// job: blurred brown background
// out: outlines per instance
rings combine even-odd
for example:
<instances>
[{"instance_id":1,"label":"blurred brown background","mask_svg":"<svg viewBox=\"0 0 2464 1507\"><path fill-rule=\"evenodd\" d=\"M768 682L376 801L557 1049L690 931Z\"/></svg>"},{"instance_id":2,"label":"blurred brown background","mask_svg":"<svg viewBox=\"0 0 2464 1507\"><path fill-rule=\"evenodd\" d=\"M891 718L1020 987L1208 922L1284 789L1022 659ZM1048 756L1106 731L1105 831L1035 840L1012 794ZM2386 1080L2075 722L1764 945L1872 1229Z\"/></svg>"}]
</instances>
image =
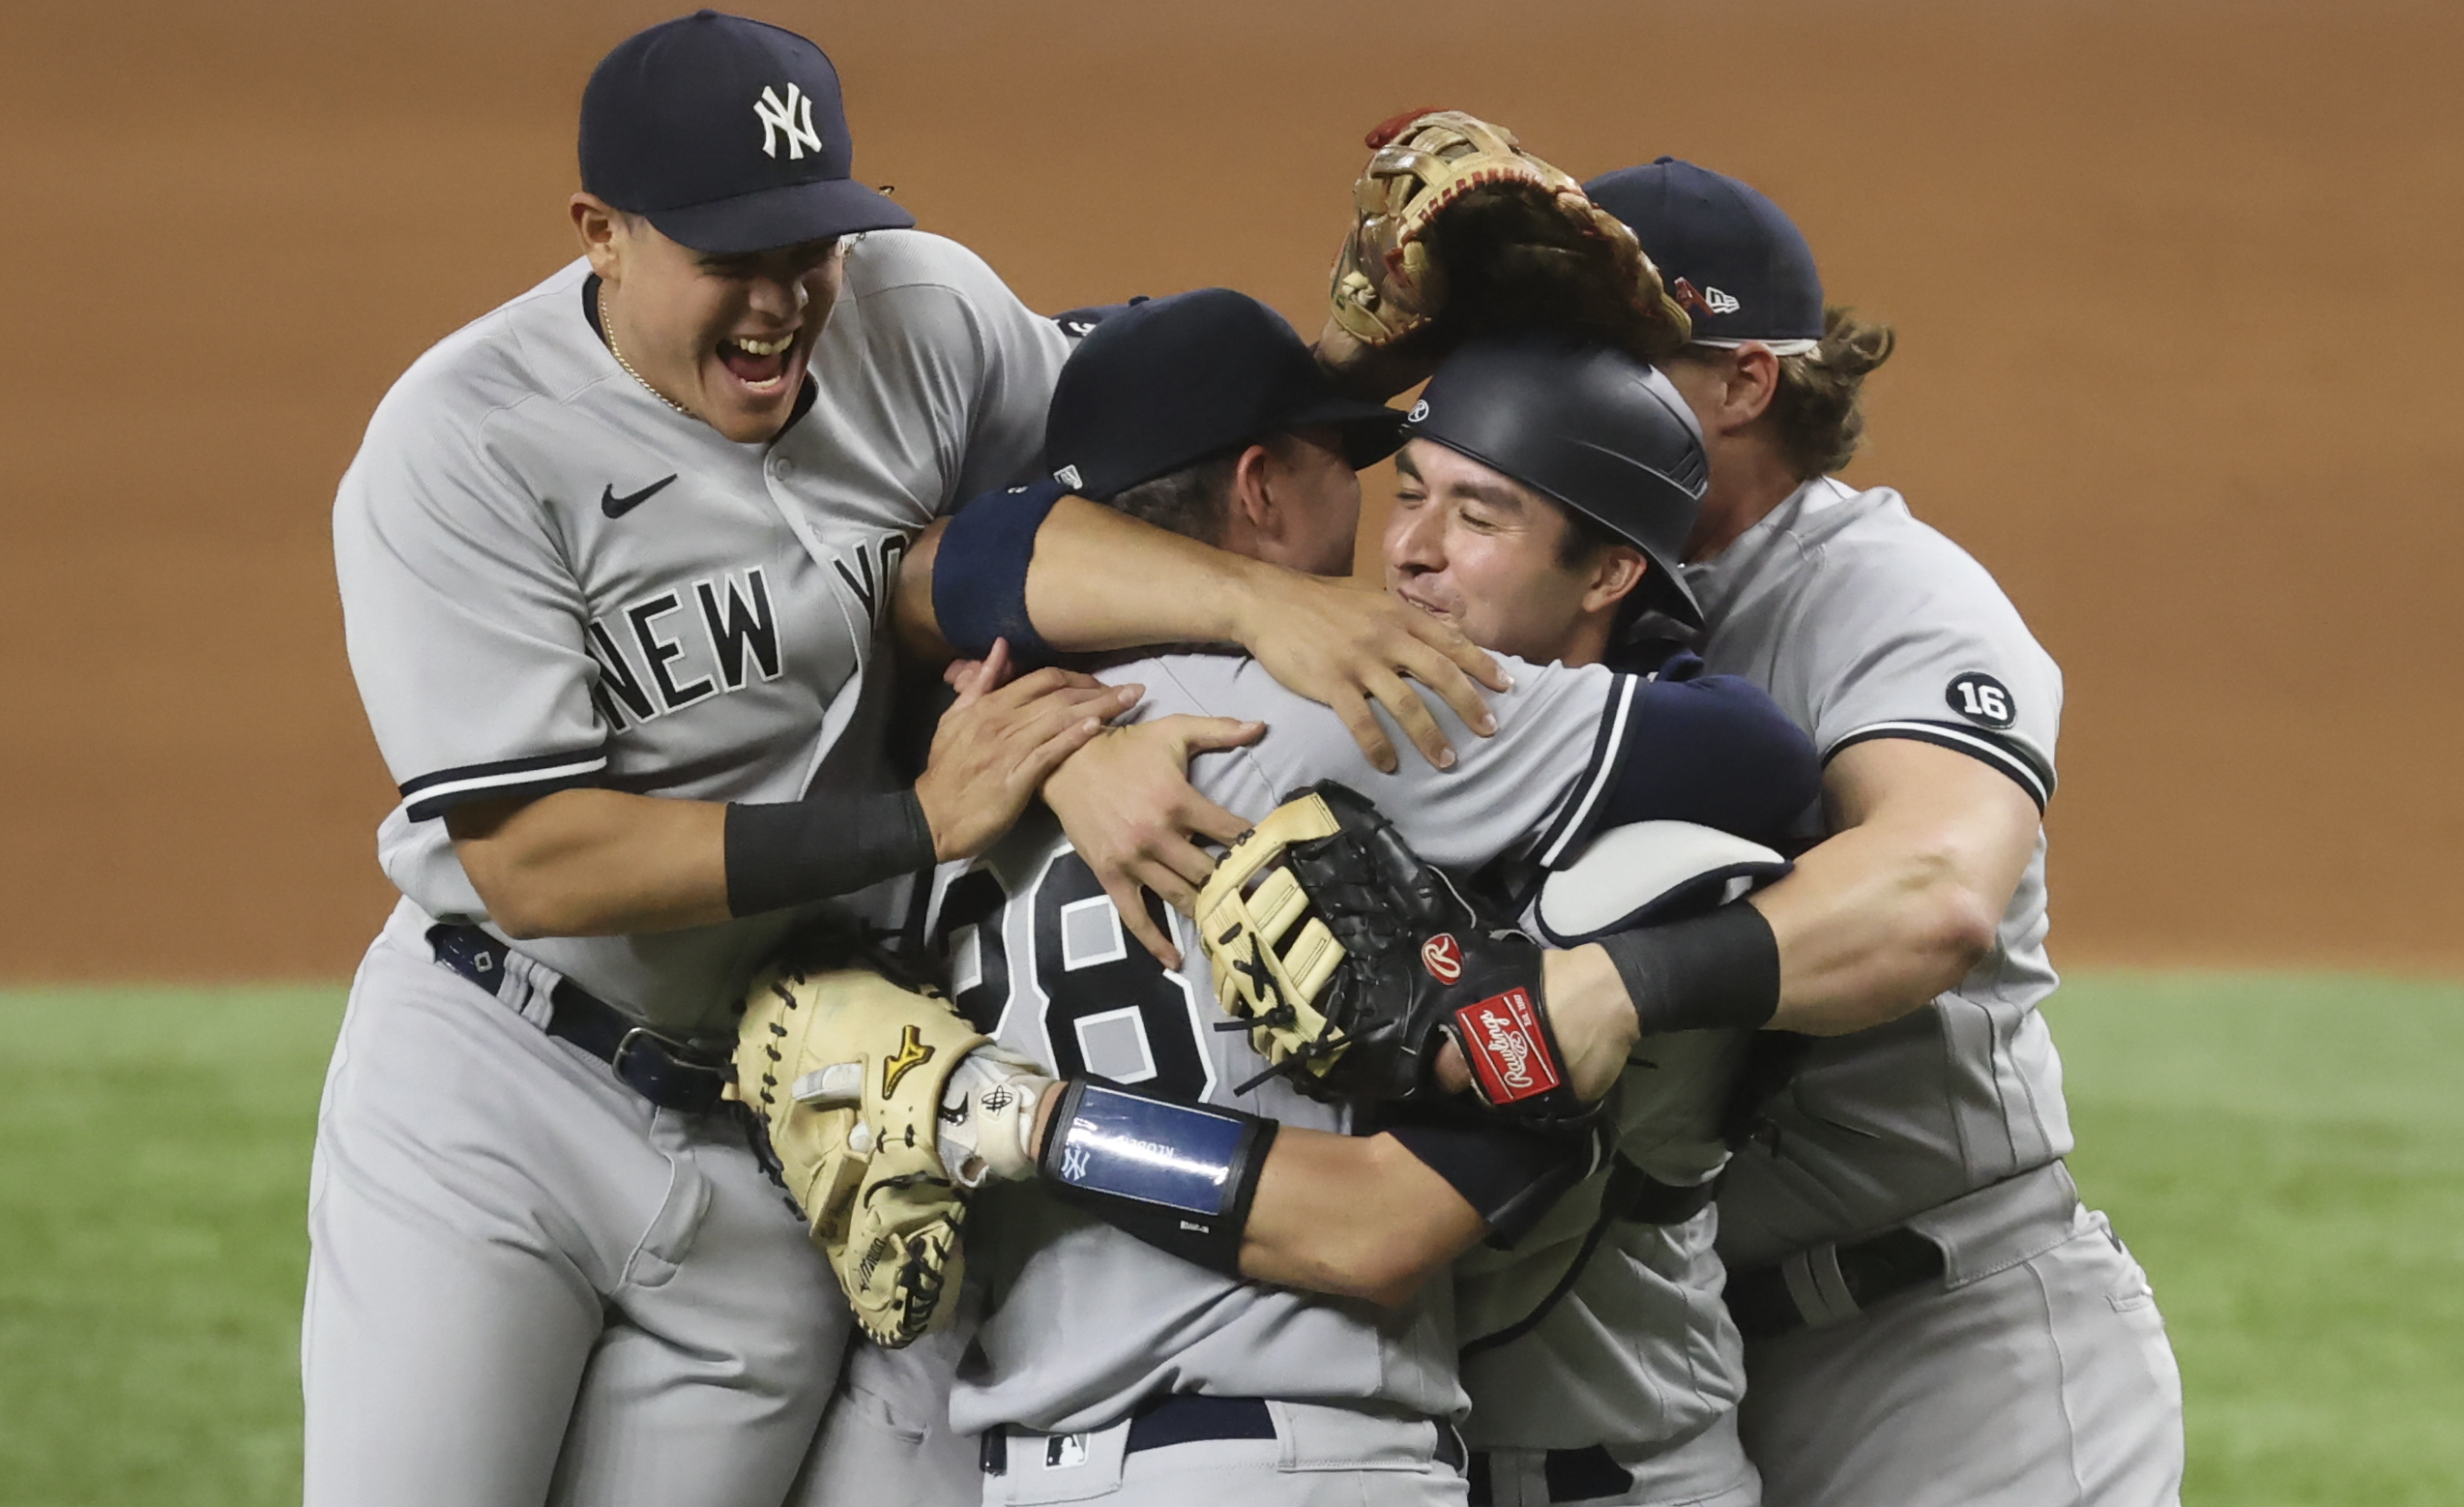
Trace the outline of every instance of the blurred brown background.
<instances>
[{"instance_id":1,"label":"blurred brown background","mask_svg":"<svg viewBox=\"0 0 2464 1507\"><path fill-rule=\"evenodd\" d=\"M845 74L862 174L984 255L1040 309L1223 282L1260 293L1311 330L1364 129L1402 106L1452 103L1502 120L1578 176L1673 152L1740 175L1775 196L1809 232L1833 296L1897 322L1902 352L1876 381L1874 443L1849 478L1892 485L1996 571L2069 677L2053 860L2058 961L2313 963L2449 971L2464 963L2464 784L2449 776L2464 713L2455 356L2464 343L2462 11L2433 4L1589 3L1413 7L1276 0L1227 5L941 3L753 7L822 41ZM251 0L151 6L10 0L0 35L0 671L12 702L0 747L0 978L339 976L389 902L370 834L392 799L344 667L326 532L332 491L377 397L422 348L567 259L573 109L592 62L671 4L443 0L379 11Z\"/></svg>"}]
</instances>

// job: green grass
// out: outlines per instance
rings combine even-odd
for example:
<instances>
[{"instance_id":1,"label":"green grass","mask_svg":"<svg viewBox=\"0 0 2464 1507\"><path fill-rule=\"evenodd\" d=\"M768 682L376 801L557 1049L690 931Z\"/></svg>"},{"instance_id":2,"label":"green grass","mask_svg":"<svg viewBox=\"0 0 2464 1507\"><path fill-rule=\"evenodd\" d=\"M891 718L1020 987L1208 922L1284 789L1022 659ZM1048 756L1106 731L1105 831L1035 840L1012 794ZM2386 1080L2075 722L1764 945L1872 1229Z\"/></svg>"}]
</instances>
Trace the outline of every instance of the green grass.
<instances>
[{"instance_id":1,"label":"green grass","mask_svg":"<svg viewBox=\"0 0 2464 1507\"><path fill-rule=\"evenodd\" d=\"M0 1100L0 1502L49 1507L262 1504L299 1501L298 1315L306 1263L306 1175L322 1071L340 1015L339 988L273 990L50 990L0 992L0 1059L9 1069Z\"/></svg>"},{"instance_id":2,"label":"green grass","mask_svg":"<svg viewBox=\"0 0 2464 1507\"><path fill-rule=\"evenodd\" d=\"M2447 1503L2463 1500L2464 1289L2464 987L2321 977L2098 974L2073 981L2051 1008L2083 1150L2072 1165L2152 1273L2185 1373L2192 1507ZM305 1264L305 1172L321 1070L339 1013L338 989L248 990L56 990L0 992L0 1059L12 1069L0 1104L0 1503L48 1507L272 1504L298 1500L296 1322Z\"/></svg>"},{"instance_id":3,"label":"green grass","mask_svg":"<svg viewBox=\"0 0 2464 1507\"><path fill-rule=\"evenodd\" d=\"M2453 1504L2464 1494L2464 987L2334 977L2102 975L2067 986L2047 1011L2065 1058L2080 1148L2071 1162L2087 1197L2105 1208L2150 1273L2184 1370L2189 1450L2185 1500L2203 1507L2294 1504Z\"/></svg>"}]
</instances>

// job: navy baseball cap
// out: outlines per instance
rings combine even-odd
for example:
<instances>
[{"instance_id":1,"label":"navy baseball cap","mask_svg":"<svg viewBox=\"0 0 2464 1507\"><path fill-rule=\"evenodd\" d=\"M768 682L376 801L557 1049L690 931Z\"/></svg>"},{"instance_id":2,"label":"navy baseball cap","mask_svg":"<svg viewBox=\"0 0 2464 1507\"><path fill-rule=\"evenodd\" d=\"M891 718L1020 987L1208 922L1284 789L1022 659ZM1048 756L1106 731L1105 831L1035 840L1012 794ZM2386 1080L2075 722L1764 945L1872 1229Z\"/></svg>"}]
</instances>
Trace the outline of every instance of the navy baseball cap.
<instances>
[{"instance_id":1,"label":"navy baseball cap","mask_svg":"<svg viewBox=\"0 0 2464 1507\"><path fill-rule=\"evenodd\" d=\"M1045 461L1053 478L1082 496L1104 501L1132 487L1281 431L1329 425L1340 431L1346 458L1357 470L1390 455L1401 445L1401 413L1340 394L1289 322L1265 304L1232 289L1209 288L1136 303L1105 314L1084 338L1059 373L1047 416Z\"/></svg>"},{"instance_id":2,"label":"navy baseball cap","mask_svg":"<svg viewBox=\"0 0 2464 1507\"><path fill-rule=\"evenodd\" d=\"M1594 202L1628 225L1664 277L1671 295L1692 318L1694 342L1718 346L1758 340L1782 355L1810 353L1824 331L1824 295L1811 250L1798 228L1775 203L1744 182L1674 158L1662 157L1649 164L1607 173L1582 186Z\"/></svg>"},{"instance_id":3,"label":"navy baseball cap","mask_svg":"<svg viewBox=\"0 0 2464 1507\"><path fill-rule=\"evenodd\" d=\"M700 252L728 254L765 251L868 230L912 227L913 216L878 192L851 180L852 146L836 70L815 44L788 30L706 10L649 28L620 43L597 67L582 97L578 156L583 189L621 210L642 215L670 239Z\"/></svg>"}]
</instances>

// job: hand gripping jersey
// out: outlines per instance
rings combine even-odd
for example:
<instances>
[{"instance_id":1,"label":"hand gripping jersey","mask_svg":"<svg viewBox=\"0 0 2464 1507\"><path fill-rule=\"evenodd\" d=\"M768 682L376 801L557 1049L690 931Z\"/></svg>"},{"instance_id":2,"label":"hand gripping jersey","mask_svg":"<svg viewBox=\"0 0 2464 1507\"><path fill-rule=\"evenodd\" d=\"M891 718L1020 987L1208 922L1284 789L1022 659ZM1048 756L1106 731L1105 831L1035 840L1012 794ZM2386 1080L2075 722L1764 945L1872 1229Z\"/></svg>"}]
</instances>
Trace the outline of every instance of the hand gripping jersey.
<instances>
[{"instance_id":1,"label":"hand gripping jersey","mask_svg":"<svg viewBox=\"0 0 2464 1507\"><path fill-rule=\"evenodd\" d=\"M1894 490L1856 490L1827 477L1808 483L1714 560L1687 569L1708 616L1707 663L1761 686L1809 733L1825 759L1871 738L1912 738L1971 755L2009 779L2041 809L2055 788L2053 755L2062 697L2061 675L1989 575L1955 544L1915 518ZM1813 1043L1789 1084L1767 1105L1768 1124L1732 1161L1719 1201L1720 1252L1733 1267L1754 1267L1811 1244L1890 1228L1921 1210L2065 1156L2072 1145L2055 1048L2037 1007L2058 982L2045 955L2044 846L2041 835L1989 953L1958 986L1897 1022Z\"/></svg>"},{"instance_id":2,"label":"hand gripping jersey","mask_svg":"<svg viewBox=\"0 0 2464 1507\"><path fill-rule=\"evenodd\" d=\"M620 369L596 330L595 279L577 262L448 339L417 362L381 403L336 502L336 551L351 661L376 737L403 799L379 829L380 861L400 891L429 916L484 921L484 906L458 865L440 815L455 804L586 785L710 801L795 800L825 780L846 789L887 788L878 726L891 678L877 634L900 557L917 531L960 502L1034 469L1049 390L1069 344L1059 328L1026 310L973 253L929 234L879 231L855 240L794 421L769 444L738 444L666 404ZM782 912L674 933L522 941L515 948L651 1023L678 1030L714 1026L797 914Z\"/></svg>"},{"instance_id":3,"label":"hand gripping jersey","mask_svg":"<svg viewBox=\"0 0 2464 1507\"><path fill-rule=\"evenodd\" d=\"M1169 1256L1017 1184L993 1189L969 1220L971 1268L989 1279L977 1360L960 1369L952 1424L966 1433L1002 1422L1052 1433L1102 1427L1140 1400L1169 1392L1377 1403L1431 1417L1461 1412L1446 1285L1394 1312L1242 1283ZM977 863L945 868L929 931L950 963L955 1001L987 1034L1063 1074L1085 1072L1314 1129L1345 1131L1345 1111L1300 1096L1278 1078L1235 1094L1265 1067L1243 1033L1220 1031L1205 959L1182 917L1167 916L1187 961L1167 972L1131 940L1089 871L1047 818L1024 823ZM1252 660L1182 654L1124 665L1103 678L1146 686L1140 719L1181 712L1260 719L1271 730L1252 748L1200 756L1190 774L1199 790L1239 815L1255 820L1300 784L1334 777L1370 796L1417 849L1439 865L1470 869L1506 854L1555 863L1578 843L1630 740L1649 731L1634 711L1639 681L1605 669L1509 664L1517 688L1494 699L1501 731L1484 740L1438 711L1461 759L1448 772L1407 755L1393 776L1373 771L1332 712L1281 689Z\"/></svg>"}]
</instances>

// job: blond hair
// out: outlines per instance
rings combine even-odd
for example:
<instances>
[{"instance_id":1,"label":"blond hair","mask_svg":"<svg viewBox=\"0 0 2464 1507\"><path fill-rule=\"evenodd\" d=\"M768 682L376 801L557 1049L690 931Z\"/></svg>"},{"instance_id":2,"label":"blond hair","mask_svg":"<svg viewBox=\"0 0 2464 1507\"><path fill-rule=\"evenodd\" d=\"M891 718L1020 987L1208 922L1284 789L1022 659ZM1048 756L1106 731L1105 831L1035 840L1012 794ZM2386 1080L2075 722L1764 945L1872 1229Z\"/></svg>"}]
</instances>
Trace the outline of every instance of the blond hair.
<instances>
[{"instance_id":1,"label":"blond hair","mask_svg":"<svg viewBox=\"0 0 2464 1507\"><path fill-rule=\"evenodd\" d=\"M1826 309L1824 334L1813 352L1777 356L1777 385L1767 412L1782 460L1801 481L1845 468L1860 449L1865 432L1861 393L1864 377L1891 357L1896 341L1891 326L1859 319L1849 308L1834 306ZM1731 356L1730 348L1689 344L1678 358L1709 363Z\"/></svg>"}]
</instances>

